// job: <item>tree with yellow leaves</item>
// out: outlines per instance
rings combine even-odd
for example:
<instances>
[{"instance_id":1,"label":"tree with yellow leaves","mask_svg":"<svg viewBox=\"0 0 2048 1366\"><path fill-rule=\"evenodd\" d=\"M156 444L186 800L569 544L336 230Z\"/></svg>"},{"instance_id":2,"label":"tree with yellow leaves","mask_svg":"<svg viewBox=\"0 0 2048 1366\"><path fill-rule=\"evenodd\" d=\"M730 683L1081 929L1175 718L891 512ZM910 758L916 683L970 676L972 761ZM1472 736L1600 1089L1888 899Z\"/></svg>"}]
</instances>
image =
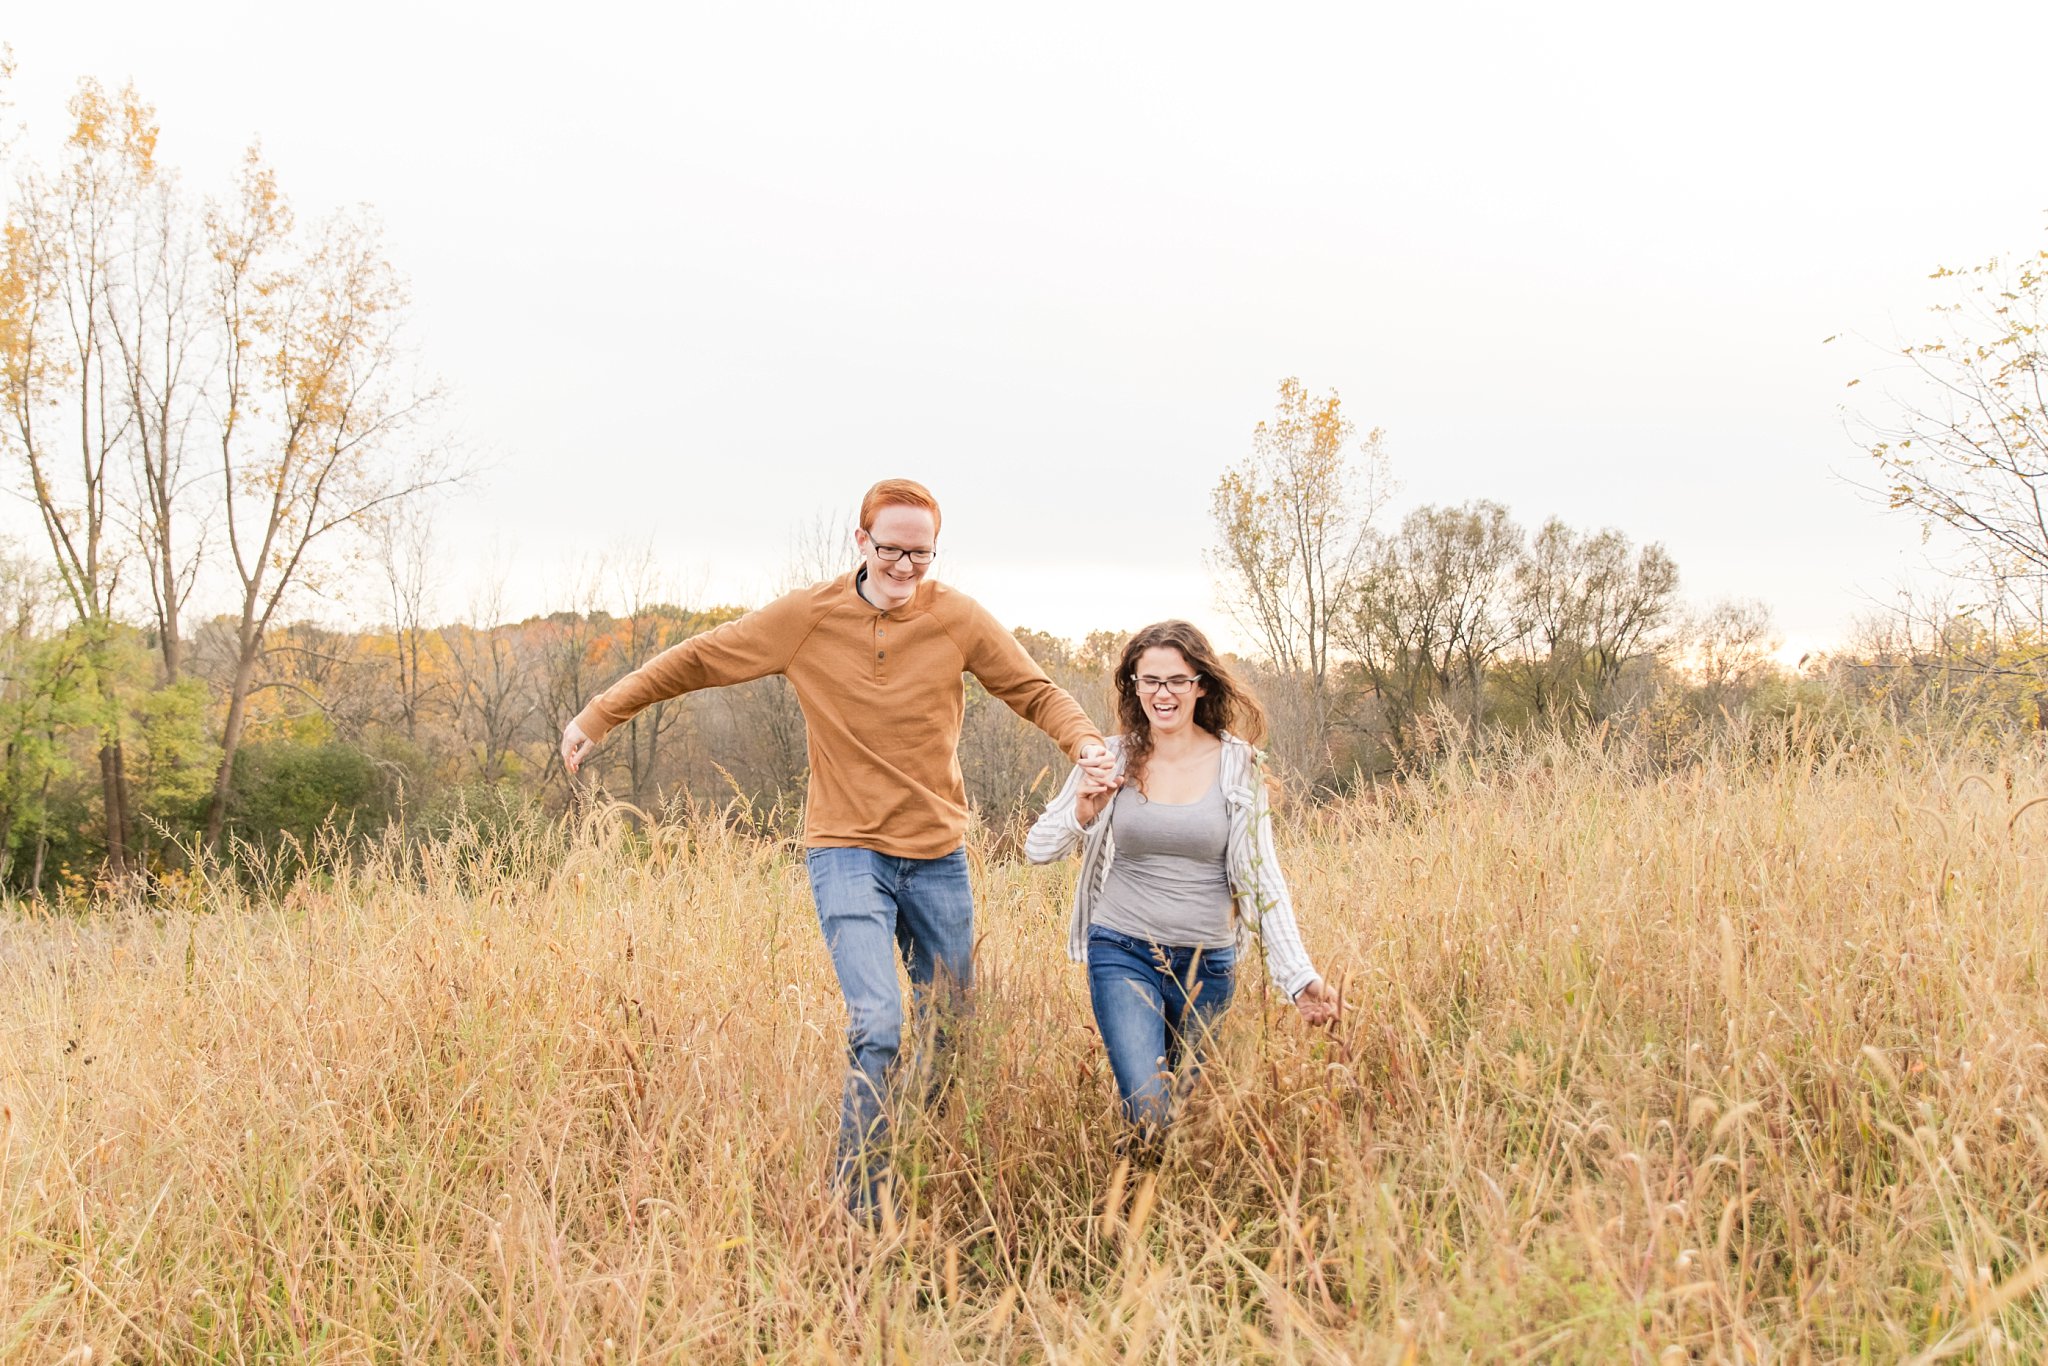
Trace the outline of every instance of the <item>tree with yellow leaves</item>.
<instances>
[{"instance_id":1,"label":"tree with yellow leaves","mask_svg":"<svg viewBox=\"0 0 2048 1366\"><path fill-rule=\"evenodd\" d=\"M1234 617L1280 671L1303 682L1311 732L1306 759L1318 773L1326 765L1333 710L1331 700L1334 647L1364 571L1372 522L1392 491L1382 432L1375 428L1360 441L1336 391L1316 399L1296 377L1282 380L1274 417L1255 426L1251 453L1219 481L1212 492L1212 514L1220 541L1208 559Z\"/></svg>"},{"instance_id":2,"label":"tree with yellow leaves","mask_svg":"<svg viewBox=\"0 0 2048 1366\"><path fill-rule=\"evenodd\" d=\"M124 252L135 215L158 183L153 113L131 87L111 95L95 81L84 81L68 105L73 127L54 175L29 166L20 177L0 245L0 405L5 411L3 447L25 497L38 511L56 573L83 645L85 668L101 704L92 722L97 729L108 859L115 875L127 872L130 825L121 718L110 654L121 573L130 547L117 498L136 418L115 338L114 322L128 265Z\"/></svg>"},{"instance_id":3,"label":"tree with yellow leaves","mask_svg":"<svg viewBox=\"0 0 2048 1366\"><path fill-rule=\"evenodd\" d=\"M235 761L270 627L284 604L318 577L329 549L402 501L453 478L449 462L423 421L435 396L409 373L397 339L407 302L403 281L383 253L378 230L360 215L340 214L302 234L272 172L252 149L245 162L233 203L213 208L205 224L214 271L212 302L223 354L219 391L218 467L222 482L224 533L239 602L220 763L204 836L214 844L223 829Z\"/></svg>"}]
</instances>

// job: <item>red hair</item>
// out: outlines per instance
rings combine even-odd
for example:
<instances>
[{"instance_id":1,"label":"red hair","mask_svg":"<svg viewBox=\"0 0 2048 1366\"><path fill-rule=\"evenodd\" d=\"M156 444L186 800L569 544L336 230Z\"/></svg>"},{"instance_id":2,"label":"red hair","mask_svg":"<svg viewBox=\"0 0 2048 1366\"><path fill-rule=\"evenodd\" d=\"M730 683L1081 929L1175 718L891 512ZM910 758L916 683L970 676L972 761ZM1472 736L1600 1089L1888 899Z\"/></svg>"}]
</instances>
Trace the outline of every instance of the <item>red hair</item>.
<instances>
[{"instance_id":1,"label":"red hair","mask_svg":"<svg viewBox=\"0 0 2048 1366\"><path fill-rule=\"evenodd\" d=\"M871 531L875 516L886 506L904 506L926 510L932 514L936 536L941 520L939 505L929 490L917 482L906 479L887 479L874 484L864 496L860 510L860 526L863 531Z\"/></svg>"}]
</instances>

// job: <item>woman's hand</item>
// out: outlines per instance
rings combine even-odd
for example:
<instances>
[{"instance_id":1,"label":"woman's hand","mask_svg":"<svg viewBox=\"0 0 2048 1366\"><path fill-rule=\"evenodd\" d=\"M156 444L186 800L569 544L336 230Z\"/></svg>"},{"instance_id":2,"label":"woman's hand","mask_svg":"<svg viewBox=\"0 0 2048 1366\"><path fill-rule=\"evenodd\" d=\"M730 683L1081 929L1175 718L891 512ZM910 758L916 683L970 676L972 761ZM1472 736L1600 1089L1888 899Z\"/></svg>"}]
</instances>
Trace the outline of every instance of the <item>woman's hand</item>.
<instances>
[{"instance_id":1,"label":"woman's hand","mask_svg":"<svg viewBox=\"0 0 2048 1366\"><path fill-rule=\"evenodd\" d=\"M1098 741L1089 741L1082 746L1077 757L1077 764L1092 778L1100 782L1108 782L1114 777L1115 758L1104 744Z\"/></svg>"},{"instance_id":2,"label":"woman's hand","mask_svg":"<svg viewBox=\"0 0 2048 1366\"><path fill-rule=\"evenodd\" d=\"M1076 799L1075 819L1083 829L1093 824L1123 782L1121 775L1104 782L1085 771Z\"/></svg>"},{"instance_id":3,"label":"woman's hand","mask_svg":"<svg viewBox=\"0 0 2048 1366\"><path fill-rule=\"evenodd\" d=\"M1333 1023L1337 1018L1341 1004L1341 999L1337 991L1325 981L1318 978L1302 989L1294 998L1297 1007L1306 1023L1320 1025Z\"/></svg>"}]
</instances>

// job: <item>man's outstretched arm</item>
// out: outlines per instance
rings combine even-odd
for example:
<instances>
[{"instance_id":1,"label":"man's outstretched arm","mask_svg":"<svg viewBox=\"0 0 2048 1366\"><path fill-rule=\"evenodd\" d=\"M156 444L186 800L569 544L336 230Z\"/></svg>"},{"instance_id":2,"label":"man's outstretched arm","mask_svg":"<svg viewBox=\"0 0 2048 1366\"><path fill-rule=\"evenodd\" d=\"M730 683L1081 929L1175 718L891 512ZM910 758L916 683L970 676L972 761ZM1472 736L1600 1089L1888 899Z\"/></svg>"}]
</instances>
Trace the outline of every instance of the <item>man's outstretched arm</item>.
<instances>
[{"instance_id":1,"label":"man's outstretched arm","mask_svg":"<svg viewBox=\"0 0 2048 1366\"><path fill-rule=\"evenodd\" d=\"M672 646L619 680L588 703L564 728L560 751L566 769L573 775L611 730L651 704L689 692L745 682L783 671L815 620L812 590L799 590L731 622Z\"/></svg>"},{"instance_id":2,"label":"man's outstretched arm","mask_svg":"<svg viewBox=\"0 0 2048 1366\"><path fill-rule=\"evenodd\" d=\"M1115 763L1103 743L1102 734L1071 695L1051 681L1012 634L976 603L962 644L968 670L995 696L1053 740L1063 752L1102 783L1110 781Z\"/></svg>"}]
</instances>

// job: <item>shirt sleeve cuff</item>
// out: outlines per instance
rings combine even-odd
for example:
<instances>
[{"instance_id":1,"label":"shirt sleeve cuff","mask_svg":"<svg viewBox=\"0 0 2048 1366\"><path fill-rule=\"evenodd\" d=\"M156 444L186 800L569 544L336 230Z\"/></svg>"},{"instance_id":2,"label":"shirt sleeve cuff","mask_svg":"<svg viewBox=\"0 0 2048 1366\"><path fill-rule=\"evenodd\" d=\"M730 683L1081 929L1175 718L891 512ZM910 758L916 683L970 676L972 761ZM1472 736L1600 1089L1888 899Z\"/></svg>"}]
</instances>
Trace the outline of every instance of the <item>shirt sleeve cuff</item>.
<instances>
[{"instance_id":1,"label":"shirt sleeve cuff","mask_svg":"<svg viewBox=\"0 0 2048 1366\"><path fill-rule=\"evenodd\" d=\"M598 712L595 701L578 713L573 722L593 744L600 744L614 726Z\"/></svg>"}]
</instances>

